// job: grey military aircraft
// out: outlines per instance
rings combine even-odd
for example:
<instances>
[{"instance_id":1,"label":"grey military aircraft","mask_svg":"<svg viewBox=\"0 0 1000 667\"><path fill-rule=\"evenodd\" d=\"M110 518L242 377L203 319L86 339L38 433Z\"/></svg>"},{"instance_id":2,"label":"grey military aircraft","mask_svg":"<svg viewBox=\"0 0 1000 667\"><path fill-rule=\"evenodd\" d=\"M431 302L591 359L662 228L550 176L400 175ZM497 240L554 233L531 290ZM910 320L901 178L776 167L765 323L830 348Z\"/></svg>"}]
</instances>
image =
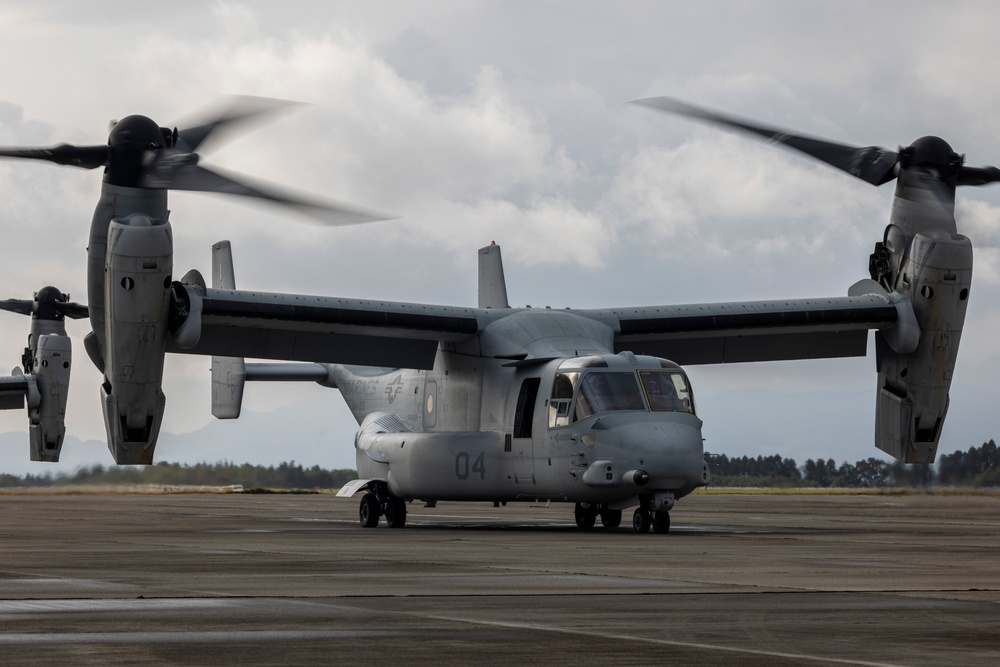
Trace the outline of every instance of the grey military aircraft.
<instances>
[{"instance_id":1,"label":"grey military aircraft","mask_svg":"<svg viewBox=\"0 0 1000 667\"><path fill-rule=\"evenodd\" d=\"M782 143L875 185L898 179L890 221L870 260L870 273L839 297L578 310L510 307L498 245L479 250L479 300L476 308L237 290L230 243L214 246L212 286L195 270L173 280L172 237L165 200L168 189L196 189L254 196L308 210L346 225L378 216L264 190L199 166L196 148L218 127L259 114L244 102L211 121L182 132L161 128L148 118L133 115L115 125L107 146L0 150L0 156L40 159L87 168L106 167L102 195L92 221L88 279L89 314L94 331L84 340L91 359L104 374L101 392L109 447L117 463L151 463L165 401L160 385L166 352L212 356L212 410L217 418L238 418L246 381L313 381L339 390L361 426L354 438L359 478L340 490L343 497L362 492L358 519L364 527L405 525L407 500L562 501L574 504L576 525L618 527L627 508L637 532L668 532L674 501L709 483L693 390L682 365L865 356L869 330L875 330L878 380L875 445L907 463L934 461L971 285L972 243L955 229L955 187L1000 181L1000 169L969 167L942 139L927 136L896 152L843 145L768 128L661 97L637 103L696 118Z\"/></svg>"}]
</instances>

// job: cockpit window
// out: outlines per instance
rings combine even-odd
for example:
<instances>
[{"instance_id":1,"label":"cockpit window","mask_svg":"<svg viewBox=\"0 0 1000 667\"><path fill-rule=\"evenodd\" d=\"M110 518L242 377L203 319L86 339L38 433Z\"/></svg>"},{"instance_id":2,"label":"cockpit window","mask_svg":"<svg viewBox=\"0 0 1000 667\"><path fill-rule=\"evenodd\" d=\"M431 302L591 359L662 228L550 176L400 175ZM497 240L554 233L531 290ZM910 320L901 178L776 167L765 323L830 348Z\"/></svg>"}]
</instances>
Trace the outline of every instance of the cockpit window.
<instances>
[{"instance_id":1,"label":"cockpit window","mask_svg":"<svg viewBox=\"0 0 1000 667\"><path fill-rule=\"evenodd\" d=\"M555 377L551 399L549 403L549 427L568 425L572 398L580 376L580 372L558 372Z\"/></svg>"},{"instance_id":2,"label":"cockpit window","mask_svg":"<svg viewBox=\"0 0 1000 667\"><path fill-rule=\"evenodd\" d=\"M639 377L651 411L656 412L666 411L694 413L693 403L691 393L685 377L682 373L666 371L639 371Z\"/></svg>"},{"instance_id":3,"label":"cockpit window","mask_svg":"<svg viewBox=\"0 0 1000 667\"><path fill-rule=\"evenodd\" d=\"M624 410L644 411L646 408L633 372L590 372L583 376L576 400L574 422L600 412Z\"/></svg>"},{"instance_id":4,"label":"cockpit window","mask_svg":"<svg viewBox=\"0 0 1000 667\"><path fill-rule=\"evenodd\" d=\"M595 355L588 355L586 356L576 357L568 359L562 362L559 367L560 370L571 369L600 368L608 368L608 361L601 356Z\"/></svg>"}]
</instances>

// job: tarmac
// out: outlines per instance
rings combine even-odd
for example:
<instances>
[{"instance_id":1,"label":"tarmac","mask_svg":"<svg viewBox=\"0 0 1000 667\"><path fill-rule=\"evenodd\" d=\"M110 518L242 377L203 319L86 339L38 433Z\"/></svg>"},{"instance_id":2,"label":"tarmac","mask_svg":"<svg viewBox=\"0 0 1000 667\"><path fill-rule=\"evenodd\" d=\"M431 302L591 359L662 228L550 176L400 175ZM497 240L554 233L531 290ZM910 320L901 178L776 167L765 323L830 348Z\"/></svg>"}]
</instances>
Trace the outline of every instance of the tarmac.
<instances>
[{"instance_id":1,"label":"tarmac","mask_svg":"<svg viewBox=\"0 0 1000 667\"><path fill-rule=\"evenodd\" d=\"M144 664L281 665L316 664L443 665L991 665L1000 664L1000 495L692 495L677 503L668 535L633 533L627 513L621 529L576 530L571 505L441 503L433 508L411 503L405 529L359 527L357 500L323 495L182 494L158 495L0 495L0 660L3 664L74 665Z\"/></svg>"}]
</instances>

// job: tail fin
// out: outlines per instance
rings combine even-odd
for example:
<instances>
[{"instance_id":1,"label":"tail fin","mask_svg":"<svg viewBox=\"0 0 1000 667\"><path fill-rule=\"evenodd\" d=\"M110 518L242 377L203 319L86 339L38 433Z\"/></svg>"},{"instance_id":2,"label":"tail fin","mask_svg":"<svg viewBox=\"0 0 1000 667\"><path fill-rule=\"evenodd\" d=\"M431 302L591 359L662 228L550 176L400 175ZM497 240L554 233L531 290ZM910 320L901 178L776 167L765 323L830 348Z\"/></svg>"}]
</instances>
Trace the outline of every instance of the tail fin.
<instances>
[{"instance_id":1,"label":"tail fin","mask_svg":"<svg viewBox=\"0 0 1000 667\"><path fill-rule=\"evenodd\" d=\"M246 366L243 357L229 357L213 356L211 368L212 382L212 414L219 419L237 419L240 415L246 377ZM234 266L231 245L227 239L213 245L212 274L212 289L236 289Z\"/></svg>"},{"instance_id":2,"label":"tail fin","mask_svg":"<svg viewBox=\"0 0 1000 667\"><path fill-rule=\"evenodd\" d=\"M237 419L240 415L246 381L308 381L319 382L331 387L335 385L325 365L313 363L246 363L242 357L212 356L212 414L219 419ZM213 289L236 290L231 245L229 241L222 241L213 245Z\"/></svg>"},{"instance_id":3,"label":"tail fin","mask_svg":"<svg viewBox=\"0 0 1000 667\"><path fill-rule=\"evenodd\" d=\"M478 304L479 308L505 309L510 308L508 300L500 247L495 242L490 245L479 250L479 295Z\"/></svg>"}]
</instances>

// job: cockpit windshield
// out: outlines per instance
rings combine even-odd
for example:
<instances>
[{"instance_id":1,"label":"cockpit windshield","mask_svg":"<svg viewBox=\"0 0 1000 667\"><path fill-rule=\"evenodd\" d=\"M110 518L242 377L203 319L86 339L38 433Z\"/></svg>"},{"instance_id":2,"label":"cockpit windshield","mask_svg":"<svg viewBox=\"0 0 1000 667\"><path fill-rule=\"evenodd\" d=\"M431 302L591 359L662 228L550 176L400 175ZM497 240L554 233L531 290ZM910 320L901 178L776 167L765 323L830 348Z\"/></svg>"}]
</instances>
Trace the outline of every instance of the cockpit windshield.
<instances>
[{"instance_id":1,"label":"cockpit windshield","mask_svg":"<svg viewBox=\"0 0 1000 667\"><path fill-rule=\"evenodd\" d=\"M672 369L628 371L602 370L561 370L556 373L549 405L549 427L563 426L602 412L619 411L685 412L694 414L692 394L685 375L677 367Z\"/></svg>"},{"instance_id":2,"label":"cockpit windshield","mask_svg":"<svg viewBox=\"0 0 1000 667\"><path fill-rule=\"evenodd\" d=\"M574 421L582 419L596 413L621 410L646 410L636 379L634 372L605 372L588 372L583 378L576 396Z\"/></svg>"}]
</instances>

